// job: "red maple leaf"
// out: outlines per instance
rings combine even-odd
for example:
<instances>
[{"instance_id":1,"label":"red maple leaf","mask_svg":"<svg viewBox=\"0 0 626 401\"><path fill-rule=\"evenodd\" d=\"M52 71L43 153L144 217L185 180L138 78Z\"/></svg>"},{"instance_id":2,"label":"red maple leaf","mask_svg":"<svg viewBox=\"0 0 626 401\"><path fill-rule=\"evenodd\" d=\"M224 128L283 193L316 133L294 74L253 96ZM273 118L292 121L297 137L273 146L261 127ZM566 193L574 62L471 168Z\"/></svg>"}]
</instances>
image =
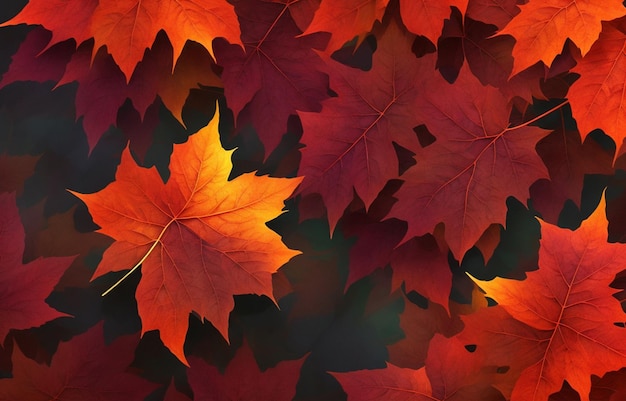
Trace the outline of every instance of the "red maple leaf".
<instances>
[{"instance_id":1,"label":"red maple leaf","mask_svg":"<svg viewBox=\"0 0 626 401\"><path fill-rule=\"evenodd\" d=\"M24 240L25 236L16 202L15 194L4 193L0 195L0 263L2 270L0 277L0 341L3 341L11 329L21 330L39 326L51 320L68 315L51 308L45 301L75 257L57 257L39 258L26 264L22 264L22 257L24 250Z\"/></svg>"},{"instance_id":2,"label":"red maple leaf","mask_svg":"<svg viewBox=\"0 0 626 401\"><path fill-rule=\"evenodd\" d=\"M406 181L397 193L398 202L392 207L389 217L395 217L408 222L408 230L405 239L431 232L442 221L445 225L445 237L455 258L459 260L479 239L492 223L504 224L506 216L506 200L510 195L522 200L528 199L528 187L539 178L547 178L546 168L534 149L536 144L548 131L522 124L514 127L509 127L509 115L511 107L498 89L482 86L467 67L463 67L454 85L447 84L439 74L423 77L425 83L415 113L437 139L435 143L417 151L416 157L417 163L401 176Z\"/></svg>"},{"instance_id":3,"label":"red maple leaf","mask_svg":"<svg viewBox=\"0 0 626 401\"><path fill-rule=\"evenodd\" d=\"M418 59L410 52L414 37L399 27L397 23L391 22L379 40L378 50L374 53L371 70L363 71L326 59L331 78L331 88L339 95L323 102L321 113L298 112L304 129L302 141L306 146L303 150L299 173L305 177L299 192L303 194L320 193L326 206L332 232L356 192L368 209L388 180L399 177L398 160L393 142L410 149L420 146L413 128L420 123L413 111L419 103L420 92L415 85L416 80L434 68L431 59Z\"/></svg>"},{"instance_id":4,"label":"red maple leaf","mask_svg":"<svg viewBox=\"0 0 626 401\"><path fill-rule=\"evenodd\" d=\"M279 362L276 366L260 371L251 349L244 343L237 351L235 357L231 360L223 374L214 366L208 364L202 359L195 357L190 357L190 367L187 372L190 384L196 400L213 400L217 401L238 400L258 400L291 401L296 393L296 385L300 376L300 370L306 357L295 360Z\"/></svg>"},{"instance_id":5,"label":"red maple leaf","mask_svg":"<svg viewBox=\"0 0 626 401\"><path fill-rule=\"evenodd\" d=\"M90 45L82 45L76 52L67 65L64 74L59 81L57 86L66 84L77 80L79 84L76 94L76 118L84 117L82 122L90 151L94 148L101 136L115 123L118 111L127 98L127 92L124 76L110 56L103 49L93 56Z\"/></svg>"},{"instance_id":6,"label":"red maple leaf","mask_svg":"<svg viewBox=\"0 0 626 401\"><path fill-rule=\"evenodd\" d=\"M280 215L284 200L290 196L301 179L285 179L245 174L228 181L232 165L229 152L221 148L218 132L218 112L208 126L191 136L187 143L175 147L170 160L170 177L165 184L155 168L145 169L136 166L128 149L124 151L114 182L99 192L92 194L74 194L86 203L94 220L101 228L100 232L117 240L105 253L95 273L94 279L110 272L142 267L142 278L137 288L138 311L142 321L142 333L152 330L159 330L162 341L181 361L186 362L183 350L189 315L193 311L213 324L224 338L228 338L228 317L234 306L233 295L253 293L273 298L271 274L299 252L288 249L276 234L264 224Z\"/></svg>"},{"instance_id":7,"label":"red maple leaf","mask_svg":"<svg viewBox=\"0 0 626 401\"><path fill-rule=\"evenodd\" d=\"M142 400L158 386L127 370L134 357L134 351L140 336L132 335L120 337L107 346L103 334L103 324L98 324L86 332L60 344L52 359L50 366L41 365L26 357L16 344L13 350L13 378L0 380L0 399L7 400L48 401L54 400L75 401L103 401Z\"/></svg>"},{"instance_id":8,"label":"red maple leaf","mask_svg":"<svg viewBox=\"0 0 626 401\"><path fill-rule=\"evenodd\" d=\"M560 390L565 379L584 401L588 401L591 387L591 375L601 376L606 372L619 369L626 364L626 330L613 324L625 320L625 315L618 300L612 296L617 291L609 286L617 273L621 272L626 264L626 245L607 242L607 223L604 198L590 217L576 230L563 229L541 221L541 244L539 252L539 269L528 273L526 279L521 281L500 278L490 281L476 281L483 290L498 303L497 307L487 309L466 319L466 339L481 347L489 359L499 364L511 366L511 370L519 375L512 390L511 401L547 401L550 394Z\"/></svg>"},{"instance_id":9,"label":"red maple leaf","mask_svg":"<svg viewBox=\"0 0 626 401\"><path fill-rule=\"evenodd\" d=\"M320 101L327 97L328 79L324 72L324 64L318 54L312 49L321 49L325 41L321 35L297 37L301 32L290 17L288 5L265 2L258 0L242 0L234 4L241 21L242 37L246 49L220 41L215 43L215 48L218 64L224 67L222 77L229 108L233 110L240 128L247 122L251 122L264 146L266 157L276 148L287 129L287 118L298 111L317 111L321 110Z\"/></svg>"},{"instance_id":10,"label":"red maple leaf","mask_svg":"<svg viewBox=\"0 0 626 401\"><path fill-rule=\"evenodd\" d=\"M577 131L559 129L540 141L537 145L537 151L544 161L550 174L550 180L538 180L530 189L533 208L539 212L543 220L556 225L566 200L572 200L576 206L580 206L585 175L592 174L612 175L613 171L611 167L612 161L611 154L591 138L587 138L582 144Z\"/></svg>"},{"instance_id":11,"label":"red maple leaf","mask_svg":"<svg viewBox=\"0 0 626 401\"><path fill-rule=\"evenodd\" d=\"M626 81L626 62L623 58L624 50L626 46L626 19L622 19L604 24L602 33L591 49L578 63L571 71L580 74L580 78L571 86L568 96L572 108L572 112L583 140L595 129L599 128L615 141L616 147L615 159L624 153L623 141L626 136L623 128L626 121L626 103L621 93Z\"/></svg>"}]
</instances>

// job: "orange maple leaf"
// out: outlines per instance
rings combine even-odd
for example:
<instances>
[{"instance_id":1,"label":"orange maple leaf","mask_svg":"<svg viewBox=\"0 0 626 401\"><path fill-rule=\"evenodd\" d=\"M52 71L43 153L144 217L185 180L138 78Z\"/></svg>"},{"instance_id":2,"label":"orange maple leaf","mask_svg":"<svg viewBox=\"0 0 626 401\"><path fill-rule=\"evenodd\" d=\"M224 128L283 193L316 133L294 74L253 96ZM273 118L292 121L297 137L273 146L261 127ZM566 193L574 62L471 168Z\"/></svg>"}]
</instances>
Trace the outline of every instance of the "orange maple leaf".
<instances>
[{"instance_id":1,"label":"orange maple leaf","mask_svg":"<svg viewBox=\"0 0 626 401\"><path fill-rule=\"evenodd\" d=\"M466 329L480 338L478 348L482 346L493 362L512 366L511 370L521 372L512 390L511 401L546 401L551 394L560 390L565 380L579 393L582 401L589 401L592 375L602 376L606 372L619 369L626 364L626 330L613 322L624 322L625 316L619 301L611 295L619 291L609 287L615 276L626 267L626 245L607 242L608 223L605 214L605 200L602 199L597 209L575 232L540 221L542 238L539 254L539 269L528 274L526 279L522 281L500 278L489 281L474 280L499 306L487 309L465 321ZM493 318L499 308L501 317ZM468 341L476 341L468 335Z\"/></svg>"},{"instance_id":2,"label":"orange maple leaf","mask_svg":"<svg viewBox=\"0 0 626 401\"><path fill-rule=\"evenodd\" d=\"M586 54L597 39L602 28L601 21L611 20L626 15L626 9L619 0L531 0L528 4L521 6L521 12L499 33L513 36L517 41L513 49L514 64L512 76L542 60L546 66L550 66L555 57L562 51L565 41L569 38L578 46L582 54Z\"/></svg>"},{"instance_id":3,"label":"orange maple leaf","mask_svg":"<svg viewBox=\"0 0 626 401\"><path fill-rule=\"evenodd\" d=\"M198 42L206 48L213 57L212 42L215 37L222 37L233 43L242 45L238 20L233 6L225 0L202 2L186 0L90 0L31 0L19 14L10 20L0 25L5 26L23 23L43 26L54 34L49 46L72 37L79 44L93 36L95 43L93 53L95 55L100 47L105 46L129 81L138 62L142 60L145 50L151 47L159 31L164 29L172 45L174 65L180 55L187 40Z\"/></svg>"},{"instance_id":4,"label":"orange maple leaf","mask_svg":"<svg viewBox=\"0 0 626 401\"><path fill-rule=\"evenodd\" d=\"M602 130L616 142L616 148L615 159L624 153L623 142L626 137L624 129L626 125L626 100L623 95L623 89L626 82L626 61L624 57L624 52L626 48L626 19L604 24L604 30L589 52L572 70L582 76L572 85L569 91L569 96L573 116L576 120L583 141L591 131L598 128Z\"/></svg>"},{"instance_id":5,"label":"orange maple leaf","mask_svg":"<svg viewBox=\"0 0 626 401\"><path fill-rule=\"evenodd\" d=\"M228 317L234 306L233 294L259 294L273 298L271 274L299 252L286 248L279 236L264 224L280 215L284 199L288 198L301 179L270 178L249 173L228 181L232 165L230 158L232 152L221 149L218 133L218 112L212 121L184 144L176 146L171 157L169 180L164 184L155 168L143 169L135 164L128 148L124 151L115 181L101 191L93 194L74 194L86 203L94 220L102 228L98 231L117 240L104 254L93 279L110 272L124 270L142 264L142 277L136 292L139 314L142 320L142 333L159 329L162 342L181 360L186 363L183 346L188 326L188 316L192 311L211 322L224 337L228 340Z\"/></svg>"},{"instance_id":6,"label":"orange maple leaf","mask_svg":"<svg viewBox=\"0 0 626 401\"><path fill-rule=\"evenodd\" d=\"M224 37L231 43L241 44L239 25L233 6L225 1L212 1L209 6L205 1L201 3L190 0L145 1L139 0L102 0L93 14L92 29L95 41L94 50L106 45L108 50L129 80L137 63L142 59L145 49L151 46L159 30L164 29L173 47L174 62L181 53L186 41L191 40L200 43L213 55L212 42L215 37Z\"/></svg>"}]
</instances>

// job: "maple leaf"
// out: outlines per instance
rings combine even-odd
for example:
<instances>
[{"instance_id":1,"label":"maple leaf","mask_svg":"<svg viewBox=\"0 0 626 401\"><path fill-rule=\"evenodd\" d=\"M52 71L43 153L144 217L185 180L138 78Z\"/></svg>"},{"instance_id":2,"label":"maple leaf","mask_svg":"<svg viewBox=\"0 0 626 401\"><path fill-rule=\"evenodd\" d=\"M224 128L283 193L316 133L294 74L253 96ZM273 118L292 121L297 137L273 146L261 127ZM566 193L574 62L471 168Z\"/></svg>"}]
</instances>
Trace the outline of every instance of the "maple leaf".
<instances>
[{"instance_id":1,"label":"maple leaf","mask_svg":"<svg viewBox=\"0 0 626 401\"><path fill-rule=\"evenodd\" d=\"M566 200L571 200L580 208L584 179L586 174L599 174L610 175L614 172L611 167L612 159L610 154L591 138L587 138L583 144L580 140L580 134L576 131L559 129L537 143L537 151L544 161L550 174L550 180L538 180L530 189L533 208L539 212L543 220L556 225Z\"/></svg>"},{"instance_id":2,"label":"maple leaf","mask_svg":"<svg viewBox=\"0 0 626 401\"><path fill-rule=\"evenodd\" d=\"M626 105L621 94L626 78L626 62L623 58L624 48L626 44L626 19L604 24L604 28L598 39L587 53L572 70L582 76L571 86L568 97L570 101L572 111L583 141L590 132L598 128L615 141L616 147L615 159L624 153L623 141L626 136L623 128L626 121Z\"/></svg>"},{"instance_id":3,"label":"maple leaf","mask_svg":"<svg viewBox=\"0 0 626 401\"><path fill-rule=\"evenodd\" d=\"M445 19L449 17L451 12L451 7L456 7L460 12L464 14L468 4L468 0L426 0L422 1L404 0L400 0L400 9L403 23L409 31L417 35L422 35L429 39L432 43L437 44L438 39L441 34Z\"/></svg>"},{"instance_id":4,"label":"maple leaf","mask_svg":"<svg viewBox=\"0 0 626 401\"><path fill-rule=\"evenodd\" d=\"M429 61L415 58L410 50L414 37L392 21L380 38L378 49L374 54L371 71L363 71L345 66L328 58L327 62L331 80L331 88L339 95L323 102L321 113L298 112L303 126L302 142L307 146L302 150L302 159L299 171L305 178L298 192L303 194L320 193L327 209L331 233L356 192L368 209L388 180L398 177L398 160L393 142L410 149L420 146L413 128L420 124L413 110L418 106L420 93L414 84L416 80L434 67Z\"/></svg>"},{"instance_id":5,"label":"maple leaf","mask_svg":"<svg viewBox=\"0 0 626 401\"><path fill-rule=\"evenodd\" d=\"M512 76L540 61L549 67L555 58L562 50L565 43L568 38L578 46L583 56L588 52L598 37L602 28L601 21L611 20L626 15L626 9L620 0L550 0L546 1L532 0L521 6L521 12L499 33L503 35L511 35L517 40L513 50L514 63Z\"/></svg>"},{"instance_id":6,"label":"maple leaf","mask_svg":"<svg viewBox=\"0 0 626 401\"><path fill-rule=\"evenodd\" d=\"M217 129L218 111L213 120L184 144L175 147L171 157L169 180L163 183L156 168L142 169L135 164L128 149L124 150L115 181L96 194L74 194L86 203L95 223L101 227L100 232L114 238L116 242L105 252L93 278L142 264L142 278L135 293L142 322L142 333L152 330L159 330L162 341L181 361L186 362L183 350L189 314L193 311L213 324L224 338L228 339L228 317L234 306L233 295L252 293L272 297L271 274L297 253L283 245L279 236L264 224L282 214L283 200L289 197L301 180L274 178L249 173L228 181L232 165L229 152L221 148Z\"/></svg>"},{"instance_id":7,"label":"maple leaf","mask_svg":"<svg viewBox=\"0 0 626 401\"><path fill-rule=\"evenodd\" d=\"M509 115L511 107L498 89L482 86L465 65L454 85L447 84L439 74L422 77L425 81L419 105L414 112L437 139L434 143L422 149L416 149L417 164L401 176L406 181L396 195L398 200L388 215L408 222L408 229L405 240L433 231L436 225L443 222L445 226L445 239L457 261L476 243L491 224L496 223L504 225L506 214L506 200L510 195L522 200L528 199L528 187L539 178L547 178L546 168L534 149L537 142L550 132L539 128L526 126L532 121L513 127L509 127Z\"/></svg>"},{"instance_id":8,"label":"maple leaf","mask_svg":"<svg viewBox=\"0 0 626 401\"><path fill-rule=\"evenodd\" d=\"M23 23L43 26L52 32L52 39L48 46L72 38L79 44L93 36L95 43L93 52L95 56L100 48L105 46L128 81L137 65L144 55L144 51L152 46L159 31L164 29L173 47L173 64L178 59L187 40L198 42L213 55L212 40L217 37L222 37L233 43L241 45L239 25L233 6L224 0L201 4L192 0L86 0L31 0L19 14L0 26L13 25Z\"/></svg>"},{"instance_id":9,"label":"maple leaf","mask_svg":"<svg viewBox=\"0 0 626 401\"><path fill-rule=\"evenodd\" d=\"M21 330L39 326L51 320L68 315L51 308L45 301L52 291L65 271L73 261L75 257L57 257L39 258L27 264L22 265L22 257L24 250L24 240L25 236L16 202L15 194L9 193L0 193L0 259L2 271L0 282L0 299L0 341L3 341L11 329Z\"/></svg>"},{"instance_id":10,"label":"maple leaf","mask_svg":"<svg viewBox=\"0 0 626 401\"><path fill-rule=\"evenodd\" d=\"M539 270L527 273L527 279L521 281L499 278L489 281L474 280L511 318L500 318L497 329L483 317L471 324L486 324L487 346L494 347L496 343L508 342L508 349L515 349L515 355L526 354L523 369L512 391L511 401L546 401L551 393L559 391L565 379L584 401L589 401L592 374L600 376L607 372L621 368L626 362L626 331L613 323L625 321L625 315L618 301L612 295L617 291L609 287L616 274L623 270L626 263L626 245L607 242L608 223L605 216L605 202L603 198L595 211L575 232L540 221L542 238L539 253ZM501 359L506 356L492 349ZM521 364L512 356L514 364ZM473 329L469 332L479 335Z\"/></svg>"},{"instance_id":11,"label":"maple leaf","mask_svg":"<svg viewBox=\"0 0 626 401\"><path fill-rule=\"evenodd\" d=\"M271 367L264 371L260 371L252 351L245 342L238 350L234 358L230 361L223 374L214 366L209 365L203 360L196 357L190 358L190 367L187 372L190 384L194 393L195 399L223 401L232 400L260 400L291 401L296 394L296 385L300 376L300 371L306 356L297 360L279 362L275 367Z\"/></svg>"},{"instance_id":12,"label":"maple leaf","mask_svg":"<svg viewBox=\"0 0 626 401\"><path fill-rule=\"evenodd\" d=\"M83 127L85 131L90 151L95 147L101 137L116 120L118 110L127 98L124 76L111 57L102 50L92 57L92 49L88 46L81 46L73 56L67 65L64 74L56 86L60 86L75 81L80 81L76 95L76 118L83 117Z\"/></svg>"},{"instance_id":13,"label":"maple leaf","mask_svg":"<svg viewBox=\"0 0 626 401\"><path fill-rule=\"evenodd\" d=\"M243 115L251 121L265 149L266 157L278 145L287 128L288 115L296 114L296 110L317 112L321 109L320 101L327 98L328 78L324 72L324 64L319 56L313 49L320 49L325 41L318 35L296 38L301 32L290 17L288 5L264 2L257 0L241 0L234 5L241 20L242 39L246 49L220 41L215 42L215 49L218 65L225 67L221 76L224 83L224 90L229 106L233 111L239 127L244 124Z\"/></svg>"},{"instance_id":14,"label":"maple leaf","mask_svg":"<svg viewBox=\"0 0 626 401\"><path fill-rule=\"evenodd\" d=\"M140 340L137 335L121 336L109 345L105 344L102 324L98 324L86 332L60 344L52 359L50 366L38 364L24 355L16 344L13 349L13 378L0 380L0 398L6 400L48 401L53 400L82 401L111 401L143 399L159 386L125 370L133 362L135 348Z\"/></svg>"},{"instance_id":15,"label":"maple leaf","mask_svg":"<svg viewBox=\"0 0 626 401\"><path fill-rule=\"evenodd\" d=\"M320 5L307 29L302 33L305 35L317 32L329 32L332 34L327 46L326 50L329 54L340 48L347 42L358 36L358 45L366 38L364 34L370 31L375 21L381 21L389 0L348 0L340 2L329 0L322 0Z\"/></svg>"},{"instance_id":16,"label":"maple leaf","mask_svg":"<svg viewBox=\"0 0 626 401\"><path fill-rule=\"evenodd\" d=\"M173 61L177 60L187 40L195 41L203 45L213 55L212 41L216 37L222 37L233 43L241 45L239 25L233 6L225 0L199 3L192 0L168 0L164 1L154 0L100 0L99 7L93 12L92 29L95 41L94 50L106 45L107 49L128 80L129 80L136 65L143 57L144 51L152 45L158 32L162 29L166 32L174 50Z\"/></svg>"}]
</instances>

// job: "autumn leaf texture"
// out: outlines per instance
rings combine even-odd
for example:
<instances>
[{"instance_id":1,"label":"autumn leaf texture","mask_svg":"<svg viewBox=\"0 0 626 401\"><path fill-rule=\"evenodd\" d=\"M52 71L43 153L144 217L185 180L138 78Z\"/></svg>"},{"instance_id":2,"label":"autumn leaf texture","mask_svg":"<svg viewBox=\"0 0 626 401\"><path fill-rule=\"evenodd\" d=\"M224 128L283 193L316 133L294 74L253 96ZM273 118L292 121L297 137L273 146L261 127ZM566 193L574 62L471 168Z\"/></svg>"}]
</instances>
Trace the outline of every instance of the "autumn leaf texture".
<instances>
[{"instance_id":1,"label":"autumn leaf texture","mask_svg":"<svg viewBox=\"0 0 626 401\"><path fill-rule=\"evenodd\" d=\"M0 2L0 372L0 401L367 401L626 401L626 124L626 5L618 0L17 0Z\"/></svg>"},{"instance_id":2,"label":"autumn leaf texture","mask_svg":"<svg viewBox=\"0 0 626 401\"><path fill-rule=\"evenodd\" d=\"M137 290L138 311L142 319L142 331L158 330L163 343L182 361L186 362L183 349L189 314L194 311L212 323L228 339L228 316L234 305L233 295L250 293L272 297L271 274L298 253L289 249L280 241L280 237L264 225L281 213L284 199L290 196L300 180L263 177L249 173L228 181L231 168L230 153L221 149L217 134L218 117L217 113L207 127L190 137L189 142L175 147L170 163L170 176L165 184L155 169L143 170L136 166L128 150L124 151L115 181L96 194L76 194L88 207L95 223L101 227L100 232L113 238L117 241L106 251L93 278L142 264L142 278Z\"/></svg>"},{"instance_id":3,"label":"autumn leaf texture","mask_svg":"<svg viewBox=\"0 0 626 401\"><path fill-rule=\"evenodd\" d=\"M613 244L605 242L608 223L605 216L605 203L603 198L595 212L574 231L541 222L541 239L539 255L539 270L528 273L526 280L518 281L500 278L490 281L476 281L489 297L493 299L511 316L500 320L501 331L492 331L476 342L479 348L485 339L493 345L497 341L489 340L490 336L512 336L520 340L515 347L516 352L527 353L519 362L525 359L532 363L523 370L512 392L511 400L546 400L550 394L559 391L565 379L580 395L582 400L587 400L591 386L590 375L603 376L606 372L621 369L626 359L626 349L623 345L626 338L626 331L614 323L623 322L625 316L618 300L611 296L616 292L609 285L623 268L626 258L623 244ZM518 333L527 331L535 338L520 338ZM514 327L520 323L529 327L521 330ZM469 318L480 319L480 314ZM510 360L507 365L517 364Z\"/></svg>"}]
</instances>

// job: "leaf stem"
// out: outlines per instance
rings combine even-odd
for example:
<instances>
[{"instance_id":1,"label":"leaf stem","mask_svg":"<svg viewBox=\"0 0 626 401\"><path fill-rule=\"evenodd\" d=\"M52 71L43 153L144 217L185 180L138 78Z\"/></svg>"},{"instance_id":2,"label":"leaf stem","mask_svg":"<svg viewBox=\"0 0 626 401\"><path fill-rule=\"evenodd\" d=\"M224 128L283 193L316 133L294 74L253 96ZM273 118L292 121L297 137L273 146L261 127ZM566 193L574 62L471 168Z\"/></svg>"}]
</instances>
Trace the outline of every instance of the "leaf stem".
<instances>
[{"instance_id":1,"label":"leaf stem","mask_svg":"<svg viewBox=\"0 0 626 401\"><path fill-rule=\"evenodd\" d=\"M533 123L539 120L557 110L568 104L569 104L569 100L565 100L565 101L557 105L543 113L537 116L530 120L520 124L512 127L508 127L505 131L508 131L524 127Z\"/></svg>"},{"instance_id":2,"label":"leaf stem","mask_svg":"<svg viewBox=\"0 0 626 401\"><path fill-rule=\"evenodd\" d=\"M121 278L101 295L103 297L107 295L136 270L139 268L139 267L151 253L159 242L158 238L153 244L146 254L136 263L136 265Z\"/></svg>"}]
</instances>

